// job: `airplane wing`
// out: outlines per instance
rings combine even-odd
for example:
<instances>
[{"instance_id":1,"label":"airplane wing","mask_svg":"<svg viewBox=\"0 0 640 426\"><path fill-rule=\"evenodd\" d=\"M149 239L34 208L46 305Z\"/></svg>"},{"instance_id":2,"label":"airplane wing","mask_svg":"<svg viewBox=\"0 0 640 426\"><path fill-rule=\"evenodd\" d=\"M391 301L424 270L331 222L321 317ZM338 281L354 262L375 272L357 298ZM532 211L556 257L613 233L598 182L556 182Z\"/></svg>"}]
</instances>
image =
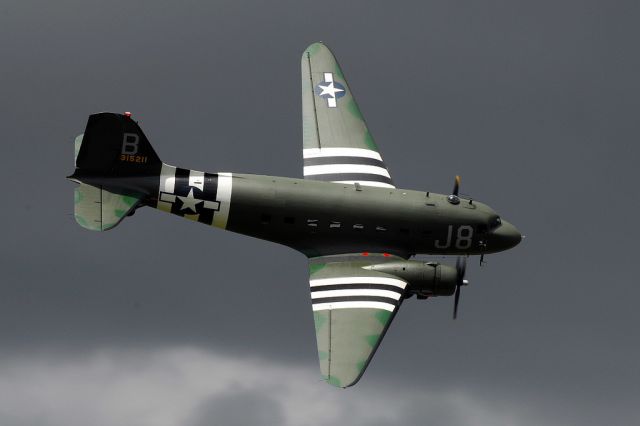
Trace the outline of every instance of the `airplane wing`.
<instances>
[{"instance_id":1,"label":"airplane wing","mask_svg":"<svg viewBox=\"0 0 640 426\"><path fill-rule=\"evenodd\" d=\"M376 256L355 258L343 255L330 257L330 262L324 263L327 259L310 259L310 286L321 374L328 383L338 387L352 386L360 379L381 342L402 301L407 283L398 277L365 268L376 263Z\"/></svg>"},{"instance_id":2,"label":"airplane wing","mask_svg":"<svg viewBox=\"0 0 640 426\"><path fill-rule=\"evenodd\" d=\"M309 179L345 183L358 183L362 185L395 188L388 170L382 159L377 147L339 65L331 51L323 43L314 43L304 51L301 62L302 82L303 137L304 178Z\"/></svg>"}]
</instances>

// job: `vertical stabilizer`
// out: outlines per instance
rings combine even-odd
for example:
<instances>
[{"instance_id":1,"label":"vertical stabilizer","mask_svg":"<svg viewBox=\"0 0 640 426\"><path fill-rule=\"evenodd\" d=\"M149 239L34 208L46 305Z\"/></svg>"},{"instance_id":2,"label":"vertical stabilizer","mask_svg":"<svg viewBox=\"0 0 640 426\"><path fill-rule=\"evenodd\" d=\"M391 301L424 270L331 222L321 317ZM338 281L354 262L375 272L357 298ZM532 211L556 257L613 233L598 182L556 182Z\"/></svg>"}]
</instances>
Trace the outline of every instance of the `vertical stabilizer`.
<instances>
[{"instance_id":1,"label":"vertical stabilizer","mask_svg":"<svg viewBox=\"0 0 640 426\"><path fill-rule=\"evenodd\" d=\"M103 231L114 228L128 215L132 214L145 198L156 194L162 163L137 123L128 115L109 113L98 113L90 116L84 133L75 138L75 171L69 178L81 185L75 189L74 196L75 205L74 214L77 223L88 230Z\"/></svg>"}]
</instances>

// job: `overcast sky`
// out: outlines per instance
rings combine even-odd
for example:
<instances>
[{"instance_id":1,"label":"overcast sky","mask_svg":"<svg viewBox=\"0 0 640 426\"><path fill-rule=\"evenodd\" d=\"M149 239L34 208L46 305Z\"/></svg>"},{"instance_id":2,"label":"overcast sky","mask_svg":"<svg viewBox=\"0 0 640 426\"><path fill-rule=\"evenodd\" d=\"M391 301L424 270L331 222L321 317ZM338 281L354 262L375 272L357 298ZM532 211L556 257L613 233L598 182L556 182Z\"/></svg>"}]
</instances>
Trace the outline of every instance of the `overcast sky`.
<instances>
[{"instance_id":1,"label":"overcast sky","mask_svg":"<svg viewBox=\"0 0 640 426\"><path fill-rule=\"evenodd\" d=\"M4 1L0 3L0 162L5 189L0 217L3 225L0 259L0 425L76 426L385 425L573 425L634 424L640 422L639 314L637 193L640 121L640 4L636 1L483 1L351 2L133 1ZM456 173L462 175L462 191L492 206L528 237L513 251L489 256L486 268L471 261L457 322L451 320L452 298L406 301L360 384L343 391L320 381L305 257L289 249L211 228L146 208L110 232L91 233L73 222L73 184L63 178L73 170L73 138L83 131L89 113L132 111L164 162L198 170L301 176L300 56L307 45L320 39L330 46L339 60L397 185L402 187L448 193Z\"/></svg>"}]
</instances>

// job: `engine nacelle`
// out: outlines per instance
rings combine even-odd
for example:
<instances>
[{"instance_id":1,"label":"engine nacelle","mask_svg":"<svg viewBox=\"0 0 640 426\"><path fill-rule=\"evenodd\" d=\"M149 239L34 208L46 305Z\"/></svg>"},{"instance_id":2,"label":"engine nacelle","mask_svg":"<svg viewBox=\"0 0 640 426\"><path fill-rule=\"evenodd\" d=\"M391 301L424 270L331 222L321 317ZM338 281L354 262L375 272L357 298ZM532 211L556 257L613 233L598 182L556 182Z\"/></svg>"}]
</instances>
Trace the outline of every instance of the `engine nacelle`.
<instances>
[{"instance_id":1,"label":"engine nacelle","mask_svg":"<svg viewBox=\"0 0 640 426\"><path fill-rule=\"evenodd\" d=\"M454 294L457 280L457 273L456 268L436 262L424 262L408 260L406 261L396 261L368 266L367 269L383 272L396 276L409 282L408 295L416 294L420 298L432 296L450 296Z\"/></svg>"}]
</instances>

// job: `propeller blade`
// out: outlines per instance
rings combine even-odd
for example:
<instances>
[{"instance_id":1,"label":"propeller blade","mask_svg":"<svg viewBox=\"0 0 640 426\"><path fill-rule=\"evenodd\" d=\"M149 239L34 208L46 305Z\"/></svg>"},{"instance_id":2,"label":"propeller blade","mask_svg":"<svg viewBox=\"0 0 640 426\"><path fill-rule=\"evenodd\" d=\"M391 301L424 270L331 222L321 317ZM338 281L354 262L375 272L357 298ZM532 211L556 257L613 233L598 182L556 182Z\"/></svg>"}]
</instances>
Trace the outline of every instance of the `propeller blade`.
<instances>
[{"instance_id":1,"label":"propeller blade","mask_svg":"<svg viewBox=\"0 0 640 426\"><path fill-rule=\"evenodd\" d=\"M456 271L457 277L455 294L454 299L454 308L453 317L454 321L457 317L457 314L460 296L462 286L468 283L464 278L466 273L466 257L458 257L456 260Z\"/></svg>"},{"instance_id":2,"label":"propeller blade","mask_svg":"<svg viewBox=\"0 0 640 426\"><path fill-rule=\"evenodd\" d=\"M456 196L460 195L459 194L459 190L461 179L459 175L458 174L455 178L454 186L452 194Z\"/></svg>"},{"instance_id":3,"label":"propeller blade","mask_svg":"<svg viewBox=\"0 0 640 426\"><path fill-rule=\"evenodd\" d=\"M461 286L457 285L455 293L453 319L455 320L457 317L458 306L460 297Z\"/></svg>"},{"instance_id":4,"label":"propeller blade","mask_svg":"<svg viewBox=\"0 0 640 426\"><path fill-rule=\"evenodd\" d=\"M463 281L466 273L466 257L458 257L456 261L456 266L457 278L459 283Z\"/></svg>"}]
</instances>

